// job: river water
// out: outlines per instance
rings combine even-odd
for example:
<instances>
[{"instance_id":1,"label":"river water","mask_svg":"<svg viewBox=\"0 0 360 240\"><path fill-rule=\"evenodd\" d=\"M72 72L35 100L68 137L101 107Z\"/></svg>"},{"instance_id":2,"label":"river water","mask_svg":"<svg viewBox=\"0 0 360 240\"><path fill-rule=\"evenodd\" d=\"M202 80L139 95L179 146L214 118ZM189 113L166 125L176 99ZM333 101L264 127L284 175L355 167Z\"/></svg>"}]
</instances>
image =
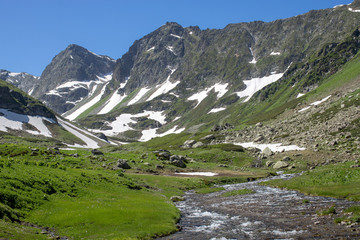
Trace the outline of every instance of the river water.
<instances>
[{"instance_id":1,"label":"river water","mask_svg":"<svg viewBox=\"0 0 360 240\"><path fill-rule=\"evenodd\" d=\"M232 239L360 239L359 225L351 227L335 224L333 220L332 216L317 216L316 211L325 209L335 205L337 213L355 203L332 198L307 196L297 192L285 190L260 185L257 183L276 178L289 179L295 175L280 174L281 175L266 179L244 183L227 185L223 186L225 190L220 192L205 194L196 194L193 192L187 192L185 196L185 201L177 203L177 207L181 210L182 216L179 224L182 230L163 239L190 239L194 240L201 239L223 240ZM223 192L241 189L253 189L256 193L227 197L219 197ZM304 202L305 198L308 203Z\"/></svg>"}]
</instances>

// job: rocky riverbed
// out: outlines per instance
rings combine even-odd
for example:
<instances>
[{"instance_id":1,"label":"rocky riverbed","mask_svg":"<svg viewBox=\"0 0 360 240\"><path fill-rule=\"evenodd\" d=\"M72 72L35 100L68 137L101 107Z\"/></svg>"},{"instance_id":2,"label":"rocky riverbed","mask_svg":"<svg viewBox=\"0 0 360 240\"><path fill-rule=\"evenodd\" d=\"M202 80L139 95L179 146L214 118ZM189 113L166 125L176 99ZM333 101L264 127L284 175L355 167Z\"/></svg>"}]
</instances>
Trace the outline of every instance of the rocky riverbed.
<instances>
[{"instance_id":1,"label":"rocky riverbed","mask_svg":"<svg viewBox=\"0 0 360 240\"><path fill-rule=\"evenodd\" d=\"M332 215L319 216L316 212L335 206L336 211L339 213L344 209L354 204L353 202L331 198L308 196L302 194L295 191L289 191L260 185L258 184L267 179L257 181L238 184L224 185L224 191L207 194L196 194L192 191L185 194L185 201L177 203L177 207L182 211L182 217L179 224L182 230L172 235L161 239L219 239L223 240L230 239L360 239L360 228L358 224L348 225L335 224L333 220L336 216ZM256 193L227 197L221 197L220 195L225 192L244 188L253 190ZM287 179L294 176L283 174L272 178L282 178Z\"/></svg>"}]
</instances>

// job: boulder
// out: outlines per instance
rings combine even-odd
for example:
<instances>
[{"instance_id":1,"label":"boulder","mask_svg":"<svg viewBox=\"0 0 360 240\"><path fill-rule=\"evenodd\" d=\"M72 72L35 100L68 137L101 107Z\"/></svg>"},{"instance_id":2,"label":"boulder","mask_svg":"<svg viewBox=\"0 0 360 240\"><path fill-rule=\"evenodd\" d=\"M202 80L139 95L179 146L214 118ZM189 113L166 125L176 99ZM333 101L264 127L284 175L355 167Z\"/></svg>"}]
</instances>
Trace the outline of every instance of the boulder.
<instances>
[{"instance_id":1,"label":"boulder","mask_svg":"<svg viewBox=\"0 0 360 240\"><path fill-rule=\"evenodd\" d=\"M270 161L267 161L265 165L268 167L272 166L274 163L275 162L268 160Z\"/></svg>"},{"instance_id":2,"label":"boulder","mask_svg":"<svg viewBox=\"0 0 360 240\"><path fill-rule=\"evenodd\" d=\"M285 168L289 166L290 165L286 162L282 161L278 161L278 163L277 161L273 167L275 169Z\"/></svg>"},{"instance_id":3,"label":"boulder","mask_svg":"<svg viewBox=\"0 0 360 240\"><path fill-rule=\"evenodd\" d=\"M201 142L197 142L191 147L193 148L197 148L202 147L205 145Z\"/></svg>"},{"instance_id":4,"label":"boulder","mask_svg":"<svg viewBox=\"0 0 360 240\"><path fill-rule=\"evenodd\" d=\"M192 148L193 146L196 142L195 140L188 140L184 142L183 147L184 148Z\"/></svg>"},{"instance_id":5,"label":"boulder","mask_svg":"<svg viewBox=\"0 0 360 240\"><path fill-rule=\"evenodd\" d=\"M262 135L258 135L254 140L254 142L259 142L265 139L264 138Z\"/></svg>"},{"instance_id":6,"label":"boulder","mask_svg":"<svg viewBox=\"0 0 360 240\"><path fill-rule=\"evenodd\" d=\"M202 138L200 139L202 140L214 140L216 138L215 135L211 134L206 136Z\"/></svg>"},{"instance_id":7,"label":"boulder","mask_svg":"<svg viewBox=\"0 0 360 240\"><path fill-rule=\"evenodd\" d=\"M169 199L173 202L183 201L186 199L184 197L178 196L173 196Z\"/></svg>"},{"instance_id":8,"label":"boulder","mask_svg":"<svg viewBox=\"0 0 360 240\"><path fill-rule=\"evenodd\" d=\"M174 155L170 157L170 160L171 164L172 164L178 167L185 168L186 168L186 165L182 159L177 155Z\"/></svg>"},{"instance_id":9,"label":"boulder","mask_svg":"<svg viewBox=\"0 0 360 240\"><path fill-rule=\"evenodd\" d=\"M262 152L263 155L264 153L264 156L268 157L273 155L273 154L272 150L268 147L266 147Z\"/></svg>"},{"instance_id":10,"label":"boulder","mask_svg":"<svg viewBox=\"0 0 360 240\"><path fill-rule=\"evenodd\" d=\"M289 162L287 161L291 161L291 158L287 156L284 156L282 161Z\"/></svg>"},{"instance_id":11,"label":"boulder","mask_svg":"<svg viewBox=\"0 0 360 240\"><path fill-rule=\"evenodd\" d=\"M117 167L119 168L126 169L131 169L130 165L128 164L127 160L121 159L119 159L117 163Z\"/></svg>"},{"instance_id":12,"label":"boulder","mask_svg":"<svg viewBox=\"0 0 360 240\"><path fill-rule=\"evenodd\" d=\"M94 155L104 155L104 153L97 149L94 149L90 152Z\"/></svg>"}]
</instances>

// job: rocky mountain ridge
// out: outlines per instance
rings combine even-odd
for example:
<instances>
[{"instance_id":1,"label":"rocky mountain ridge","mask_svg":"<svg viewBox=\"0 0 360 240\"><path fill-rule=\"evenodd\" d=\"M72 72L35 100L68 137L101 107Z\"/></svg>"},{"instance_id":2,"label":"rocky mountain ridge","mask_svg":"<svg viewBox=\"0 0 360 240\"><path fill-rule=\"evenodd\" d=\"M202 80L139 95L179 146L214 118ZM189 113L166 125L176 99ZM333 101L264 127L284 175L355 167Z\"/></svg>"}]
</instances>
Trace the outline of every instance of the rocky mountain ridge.
<instances>
[{"instance_id":1,"label":"rocky mountain ridge","mask_svg":"<svg viewBox=\"0 0 360 240\"><path fill-rule=\"evenodd\" d=\"M290 18L267 22L258 21L247 23L230 24L223 29L210 29L202 30L197 27L183 27L176 23L169 22L153 32L134 42L127 53L115 62L108 57L95 54L77 45L72 45L57 55L44 71L39 80L39 84L31 93L66 118L76 121L95 132L104 132L117 140L145 140L165 134L184 131L207 131L215 124L230 123L235 126L241 124L244 120L261 114L260 109L271 108L271 104L276 105L285 105L289 102L294 103L297 95L312 92L322 84L324 80L338 71L358 53L359 43L351 38L358 38L358 25L360 15L357 11L359 0L349 5L338 6L331 9L318 10ZM280 97L281 92L291 92ZM238 116L243 116L239 121Z\"/></svg>"}]
</instances>

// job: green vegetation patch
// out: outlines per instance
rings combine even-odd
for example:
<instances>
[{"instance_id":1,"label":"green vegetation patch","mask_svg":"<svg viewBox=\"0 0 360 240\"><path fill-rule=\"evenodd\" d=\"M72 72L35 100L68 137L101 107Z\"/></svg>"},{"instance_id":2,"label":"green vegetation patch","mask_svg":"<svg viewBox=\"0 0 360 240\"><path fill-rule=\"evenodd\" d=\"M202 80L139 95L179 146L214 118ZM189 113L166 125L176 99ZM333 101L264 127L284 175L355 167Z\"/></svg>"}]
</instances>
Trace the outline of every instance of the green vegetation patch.
<instances>
[{"instance_id":1,"label":"green vegetation patch","mask_svg":"<svg viewBox=\"0 0 360 240\"><path fill-rule=\"evenodd\" d=\"M221 197L228 197L232 196L243 195L255 193L255 191L250 189L238 189L240 190L235 190L226 192L221 195Z\"/></svg>"},{"instance_id":2,"label":"green vegetation patch","mask_svg":"<svg viewBox=\"0 0 360 240\"><path fill-rule=\"evenodd\" d=\"M307 171L302 175L286 181L278 179L265 182L262 184L278 187L296 190L307 194L340 198L344 198L355 201L360 201L360 172L358 168L350 168L355 162L346 162L348 163L330 165L319 167L311 171Z\"/></svg>"}]
</instances>

